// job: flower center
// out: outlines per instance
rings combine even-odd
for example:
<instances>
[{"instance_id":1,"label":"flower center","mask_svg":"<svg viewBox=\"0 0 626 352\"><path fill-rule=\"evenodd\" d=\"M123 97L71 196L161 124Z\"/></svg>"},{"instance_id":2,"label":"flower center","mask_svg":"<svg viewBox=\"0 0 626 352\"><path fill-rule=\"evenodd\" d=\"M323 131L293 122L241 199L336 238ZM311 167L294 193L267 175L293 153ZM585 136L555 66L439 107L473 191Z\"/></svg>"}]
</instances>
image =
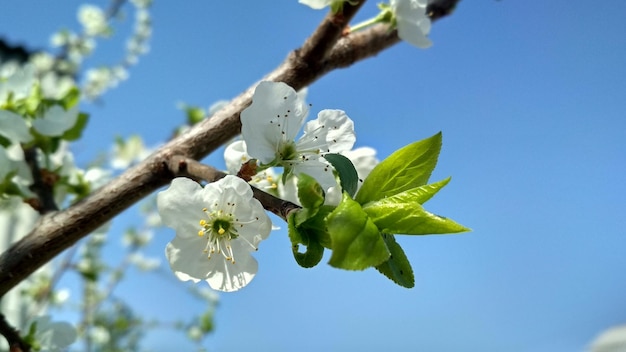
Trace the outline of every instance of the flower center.
<instances>
[{"instance_id":1,"label":"flower center","mask_svg":"<svg viewBox=\"0 0 626 352\"><path fill-rule=\"evenodd\" d=\"M296 164L300 164L308 161L312 158L316 158L320 156L320 152L321 152L319 148L303 149L298 149L296 143L293 141L289 141L282 144L281 145L276 153L276 157L277 163L285 168L285 172L284 175L289 175Z\"/></svg>"},{"instance_id":2,"label":"flower center","mask_svg":"<svg viewBox=\"0 0 626 352\"><path fill-rule=\"evenodd\" d=\"M234 264L235 260L231 244L231 240L236 239L238 235L234 226L232 216L224 214L220 211L209 213L207 209L203 207L203 211L208 215L208 221L203 219L198 222L202 229L198 231L198 235L202 237L206 236L207 243L203 251L207 254L209 259L211 259L212 254L217 253L221 254L227 260Z\"/></svg>"},{"instance_id":3,"label":"flower center","mask_svg":"<svg viewBox=\"0 0 626 352\"><path fill-rule=\"evenodd\" d=\"M277 152L276 154L277 158L281 161L286 161L295 159L298 155L295 143L292 141L288 141L280 146L280 148Z\"/></svg>"}]
</instances>

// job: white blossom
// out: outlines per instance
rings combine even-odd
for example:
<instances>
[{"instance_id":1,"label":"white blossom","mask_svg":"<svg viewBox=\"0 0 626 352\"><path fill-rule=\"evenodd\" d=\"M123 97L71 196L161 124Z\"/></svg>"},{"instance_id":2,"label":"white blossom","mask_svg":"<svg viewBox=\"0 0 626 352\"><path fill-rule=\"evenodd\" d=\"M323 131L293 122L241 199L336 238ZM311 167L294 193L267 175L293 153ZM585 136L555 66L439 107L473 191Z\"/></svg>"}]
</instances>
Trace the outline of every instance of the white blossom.
<instances>
[{"instance_id":1,"label":"white blossom","mask_svg":"<svg viewBox=\"0 0 626 352\"><path fill-rule=\"evenodd\" d=\"M390 0L390 4L392 11L395 15L398 33L398 36L403 40L419 48L427 48L433 44L426 36L430 32L431 23L430 19L426 14L426 8L428 4L428 0Z\"/></svg>"},{"instance_id":2,"label":"white blossom","mask_svg":"<svg viewBox=\"0 0 626 352\"><path fill-rule=\"evenodd\" d=\"M72 325L66 322L52 322L49 316L40 316L33 321L36 326L35 338L40 347L40 351L62 351L76 340L77 335L76 330Z\"/></svg>"},{"instance_id":3,"label":"white blossom","mask_svg":"<svg viewBox=\"0 0 626 352\"><path fill-rule=\"evenodd\" d=\"M91 326L87 333L88 333L93 341L94 342L100 345L104 345L108 343L111 339L111 336L109 332L105 327L97 325L93 326Z\"/></svg>"},{"instance_id":4,"label":"white blossom","mask_svg":"<svg viewBox=\"0 0 626 352\"><path fill-rule=\"evenodd\" d=\"M156 258L152 258L144 256L141 252L135 252L129 256L129 262L137 266L140 270L145 271L150 271L155 269L160 266L160 260Z\"/></svg>"},{"instance_id":5,"label":"white blossom","mask_svg":"<svg viewBox=\"0 0 626 352\"><path fill-rule=\"evenodd\" d=\"M113 147L111 162L111 167L115 169L125 169L134 163L141 161L151 154L151 150L145 146L141 137L137 135L133 135L124 140L117 140Z\"/></svg>"},{"instance_id":6,"label":"white blossom","mask_svg":"<svg viewBox=\"0 0 626 352\"><path fill-rule=\"evenodd\" d=\"M65 75L59 75L52 71L49 71L42 74L39 81L43 96L48 98L55 99L59 99L63 98L72 87L74 87L76 82L69 76Z\"/></svg>"},{"instance_id":7,"label":"white blossom","mask_svg":"<svg viewBox=\"0 0 626 352\"><path fill-rule=\"evenodd\" d=\"M69 289L65 288L62 289L54 290L52 299L51 300L55 305L59 305L59 306L67 302L70 297L71 294Z\"/></svg>"},{"instance_id":8,"label":"white blossom","mask_svg":"<svg viewBox=\"0 0 626 352\"><path fill-rule=\"evenodd\" d=\"M88 4L84 4L79 8L77 17L79 21L84 28L86 34L92 36L105 34L108 28L106 16L102 9L94 5Z\"/></svg>"},{"instance_id":9,"label":"white blossom","mask_svg":"<svg viewBox=\"0 0 626 352\"><path fill-rule=\"evenodd\" d=\"M9 65L4 65L0 70L0 107L7 99L10 92L12 92L14 101L28 96L35 81L35 67L30 64L23 66L18 65L17 62Z\"/></svg>"},{"instance_id":10,"label":"white blossom","mask_svg":"<svg viewBox=\"0 0 626 352\"><path fill-rule=\"evenodd\" d=\"M327 153L340 153L351 149L356 139L352 120L342 110L321 110L316 120L309 121L304 127L304 133L297 142L294 140L302 126L308 113L308 108L301 97L297 95L294 89L281 82L266 82L260 82L255 91L252 104L241 113L242 135L250 155L265 165L284 167L286 175L305 173L315 178L325 190L337 184L332 167L322 156Z\"/></svg>"},{"instance_id":11,"label":"white blossom","mask_svg":"<svg viewBox=\"0 0 626 352\"><path fill-rule=\"evenodd\" d=\"M54 105L47 110L42 117L33 120L32 125L35 130L43 135L50 136L60 136L75 125L78 118L78 105L66 111L61 105Z\"/></svg>"},{"instance_id":12,"label":"white blossom","mask_svg":"<svg viewBox=\"0 0 626 352\"><path fill-rule=\"evenodd\" d=\"M268 237L271 227L271 222L259 201L253 198L252 190L246 182L236 176L228 175L222 179L203 187L188 178L175 178L168 189L159 193L157 197L158 210L164 224L176 230L176 237L166 246L166 256L174 273L181 280L198 282L203 279L214 289L227 292L239 290L248 284L256 275L258 264L249 253L257 250L259 242Z\"/></svg>"},{"instance_id":13,"label":"white blossom","mask_svg":"<svg viewBox=\"0 0 626 352\"><path fill-rule=\"evenodd\" d=\"M604 331L596 337L589 347L589 352L621 352L626 351L626 325L620 325L618 326L614 326Z\"/></svg>"},{"instance_id":14,"label":"white blossom","mask_svg":"<svg viewBox=\"0 0 626 352\"><path fill-rule=\"evenodd\" d=\"M35 53L31 56L29 60L34 66L38 72L42 72L49 71L53 69L54 61L54 57L50 54L44 51Z\"/></svg>"}]
</instances>

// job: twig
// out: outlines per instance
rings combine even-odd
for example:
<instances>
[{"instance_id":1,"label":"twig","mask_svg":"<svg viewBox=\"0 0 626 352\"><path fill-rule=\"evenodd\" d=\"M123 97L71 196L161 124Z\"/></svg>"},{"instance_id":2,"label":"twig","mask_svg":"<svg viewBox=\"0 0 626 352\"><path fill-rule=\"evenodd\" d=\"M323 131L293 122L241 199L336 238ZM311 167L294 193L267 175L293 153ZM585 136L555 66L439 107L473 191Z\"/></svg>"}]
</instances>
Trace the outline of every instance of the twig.
<instances>
[{"instance_id":1,"label":"twig","mask_svg":"<svg viewBox=\"0 0 626 352\"><path fill-rule=\"evenodd\" d=\"M38 198L35 200L29 200L28 203L37 211L42 215L52 211L57 211L58 209L53 196L53 185L56 180L43 176L47 174L45 173L52 174L51 172L39 168L37 160L37 152L36 148L28 148L24 150L24 157L33 177L33 183L30 187L30 190L36 194Z\"/></svg>"},{"instance_id":2,"label":"twig","mask_svg":"<svg viewBox=\"0 0 626 352\"><path fill-rule=\"evenodd\" d=\"M361 1L354 5L349 4L348 2L344 3L343 10L335 14L329 12L322 22L313 33L305 42L301 48L295 51L300 60L308 65L310 69L314 69L325 57L342 35L344 30L365 1Z\"/></svg>"},{"instance_id":3,"label":"twig","mask_svg":"<svg viewBox=\"0 0 626 352\"><path fill-rule=\"evenodd\" d=\"M0 313L0 333L4 336L8 343L11 352L30 352L30 345L23 340L19 335L19 331L11 326L6 320L5 316Z\"/></svg>"}]
</instances>

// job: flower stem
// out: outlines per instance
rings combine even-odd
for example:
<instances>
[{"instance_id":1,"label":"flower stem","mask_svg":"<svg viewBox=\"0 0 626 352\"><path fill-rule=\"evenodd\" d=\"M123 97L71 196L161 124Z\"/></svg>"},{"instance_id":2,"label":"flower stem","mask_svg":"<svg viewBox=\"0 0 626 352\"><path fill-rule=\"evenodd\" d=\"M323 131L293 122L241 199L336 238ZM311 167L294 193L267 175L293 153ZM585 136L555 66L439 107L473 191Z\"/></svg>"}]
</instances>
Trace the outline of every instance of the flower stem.
<instances>
[{"instance_id":1,"label":"flower stem","mask_svg":"<svg viewBox=\"0 0 626 352\"><path fill-rule=\"evenodd\" d=\"M393 21L394 15L389 5L384 4L380 4L379 7L381 11L376 17L369 19L350 27L350 32L355 32L361 30L378 23L392 23Z\"/></svg>"},{"instance_id":2,"label":"flower stem","mask_svg":"<svg viewBox=\"0 0 626 352\"><path fill-rule=\"evenodd\" d=\"M377 23L383 22L382 21L382 17L379 13L379 15L373 18L369 19L350 27L350 33L355 32L364 29Z\"/></svg>"}]
</instances>

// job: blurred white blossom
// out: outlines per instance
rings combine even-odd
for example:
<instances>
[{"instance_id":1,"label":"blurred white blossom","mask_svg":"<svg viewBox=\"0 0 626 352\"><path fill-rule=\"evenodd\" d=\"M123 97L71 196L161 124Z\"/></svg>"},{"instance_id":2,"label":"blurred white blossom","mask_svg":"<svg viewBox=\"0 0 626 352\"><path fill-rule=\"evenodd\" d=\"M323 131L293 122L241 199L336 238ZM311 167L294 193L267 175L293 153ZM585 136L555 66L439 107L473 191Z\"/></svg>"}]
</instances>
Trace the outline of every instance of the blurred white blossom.
<instances>
[{"instance_id":1,"label":"blurred white blossom","mask_svg":"<svg viewBox=\"0 0 626 352\"><path fill-rule=\"evenodd\" d=\"M626 352L626 325L618 325L620 326L615 326L606 330L594 339L589 348L589 352Z\"/></svg>"},{"instance_id":2,"label":"blurred white blossom","mask_svg":"<svg viewBox=\"0 0 626 352\"><path fill-rule=\"evenodd\" d=\"M151 154L151 150L144 145L142 138L138 135L132 135L125 140L121 139L117 139L113 147L111 162L111 167L115 169L125 169L134 163L141 161Z\"/></svg>"},{"instance_id":3,"label":"blurred white blossom","mask_svg":"<svg viewBox=\"0 0 626 352\"><path fill-rule=\"evenodd\" d=\"M10 91L13 96L13 101L27 97L30 93L32 87L35 82L35 65L29 64L22 66L14 62L10 62L2 65L0 68L0 106L2 106L8 98Z\"/></svg>"},{"instance_id":4,"label":"blurred white blossom","mask_svg":"<svg viewBox=\"0 0 626 352\"><path fill-rule=\"evenodd\" d=\"M14 144L26 143L31 141L32 137L25 119L21 116L9 110L0 109L0 134Z\"/></svg>"},{"instance_id":5,"label":"blurred white blossom","mask_svg":"<svg viewBox=\"0 0 626 352\"><path fill-rule=\"evenodd\" d=\"M35 338L40 347L40 351L63 351L76 340L77 336L76 329L70 324L66 322L52 322L50 316L40 316L35 319L33 323L36 327Z\"/></svg>"},{"instance_id":6,"label":"blurred white blossom","mask_svg":"<svg viewBox=\"0 0 626 352\"><path fill-rule=\"evenodd\" d=\"M79 7L77 16L79 21L83 27L86 34L92 36L103 35L107 33L108 27L106 16L103 10L97 6L90 4L84 4Z\"/></svg>"},{"instance_id":7,"label":"blurred white blossom","mask_svg":"<svg viewBox=\"0 0 626 352\"><path fill-rule=\"evenodd\" d=\"M54 105L45 111L45 112L41 118L36 118L32 123L34 129L42 135L51 136L60 136L75 125L78 118L79 111L77 105L66 111L61 105Z\"/></svg>"},{"instance_id":8,"label":"blurred white blossom","mask_svg":"<svg viewBox=\"0 0 626 352\"><path fill-rule=\"evenodd\" d=\"M110 340L111 337L109 331L105 328L102 326L96 325L89 328L88 333L89 333L91 338L96 344L103 345L107 344Z\"/></svg>"},{"instance_id":9,"label":"blurred white blossom","mask_svg":"<svg viewBox=\"0 0 626 352\"><path fill-rule=\"evenodd\" d=\"M150 258L145 256L140 252L135 252L129 256L129 261L143 271L150 271L155 269L160 266L160 260L155 258Z\"/></svg>"}]
</instances>

